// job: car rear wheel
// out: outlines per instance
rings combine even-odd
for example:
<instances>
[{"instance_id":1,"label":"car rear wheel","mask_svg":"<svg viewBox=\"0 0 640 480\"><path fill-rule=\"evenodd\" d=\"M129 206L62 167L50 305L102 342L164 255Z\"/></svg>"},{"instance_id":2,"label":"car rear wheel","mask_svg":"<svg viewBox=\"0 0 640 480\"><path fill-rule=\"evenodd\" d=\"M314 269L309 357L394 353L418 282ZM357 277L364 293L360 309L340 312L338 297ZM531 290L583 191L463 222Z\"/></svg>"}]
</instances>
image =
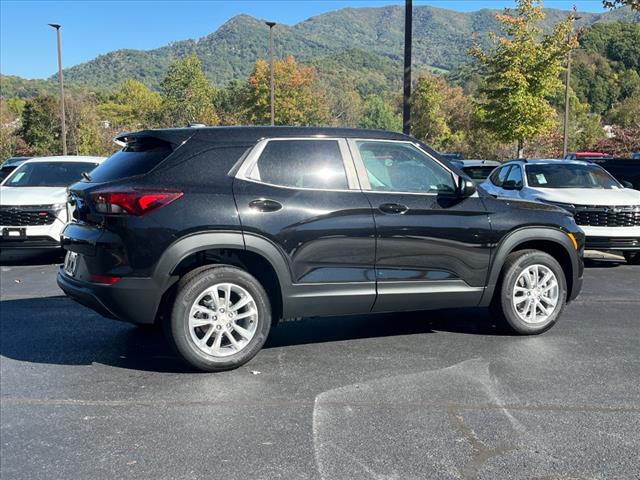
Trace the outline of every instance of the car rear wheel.
<instances>
[{"instance_id":1,"label":"car rear wheel","mask_svg":"<svg viewBox=\"0 0 640 480\"><path fill-rule=\"evenodd\" d=\"M633 265L640 265L640 252L624 252L624 257L627 263Z\"/></svg>"},{"instance_id":2,"label":"car rear wheel","mask_svg":"<svg viewBox=\"0 0 640 480\"><path fill-rule=\"evenodd\" d=\"M552 256L537 250L525 250L512 253L508 256L503 269L501 280L497 288L492 305L492 312L502 320L516 333L525 335L538 334L548 329L557 321L565 306L566 302L567 289L565 275L560 265Z\"/></svg>"},{"instance_id":3,"label":"car rear wheel","mask_svg":"<svg viewBox=\"0 0 640 480\"><path fill-rule=\"evenodd\" d=\"M186 280L179 285L171 316L166 325L167 336L177 351L187 363L199 370L211 372L237 368L252 359L262 347L269 333L271 324L271 313L269 299L261 284L251 275L236 267L218 265L201 271L194 275L185 276Z\"/></svg>"}]
</instances>

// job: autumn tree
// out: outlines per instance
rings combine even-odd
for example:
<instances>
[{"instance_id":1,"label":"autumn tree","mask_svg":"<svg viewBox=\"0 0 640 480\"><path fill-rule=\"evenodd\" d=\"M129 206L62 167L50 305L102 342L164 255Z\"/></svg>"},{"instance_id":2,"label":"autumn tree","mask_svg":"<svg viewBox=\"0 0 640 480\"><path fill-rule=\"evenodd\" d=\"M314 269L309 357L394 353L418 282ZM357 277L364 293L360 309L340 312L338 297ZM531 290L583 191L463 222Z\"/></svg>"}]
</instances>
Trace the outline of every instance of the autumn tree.
<instances>
[{"instance_id":1,"label":"autumn tree","mask_svg":"<svg viewBox=\"0 0 640 480\"><path fill-rule=\"evenodd\" d=\"M275 109L275 125L312 125L327 124L329 115L326 100L323 96L313 67L298 64L294 57L290 56L285 59L274 61ZM244 105L245 115L249 123L256 124L270 124L270 66L265 60L258 60L248 81Z\"/></svg>"},{"instance_id":2,"label":"autumn tree","mask_svg":"<svg viewBox=\"0 0 640 480\"><path fill-rule=\"evenodd\" d=\"M443 109L446 82L442 77L428 74L425 74L418 78L412 93L411 118L412 118L412 133L415 137L420 139L436 148L442 148L451 133Z\"/></svg>"},{"instance_id":3,"label":"autumn tree","mask_svg":"<svg viewBox=\"0 0 640 480\"><path fill-rule=\"evenodd\" d=\"M166 126L185 126L191 123L201 123L209 125L214 125L218 124L219 119L214 107L216 92L214 88L205 76L200 60L197 55L193 54L185 58L177 60L171 64L165 77L161 82L162 98L163 122Z\"/></svg>"},{"instance_id":4,"label":"autumn tree","mask_svg":"<svg viewBox=\"0 0 640 480\"><path fill-rule=\"evenodd\" d=\"M502 35L492 34L492 48L486 52L477 44L470 52L480 63L485 78L481 87L477 113L482 126L501 140L507 142L518 142L517 156L522 157L524 142L551 130L554 125L555 112L548 99L562 86L561 74L568 51L578 46L576 36L572 34L572 16L556 25L550 34L544 34L540 25L545 15L540 1L534 5L534 0L518 0L516 9L496 16L501 25Z\"/></svg>"},{"instance_id":5,"label":"autumn tree","mask_svg":"<svg viewBox=\"0 0 640 480\"><path fill-rule=\"evenodd\" d=\"M134 130L144 128L151 128L157 126L160 120L162 101L160 94L152 91L139 81L129 79L122 83L120 87L114 92L109 101L98 105L98 115L101 120L108 121L111 126L117 130Z\"/></svg>"}]
</instances>

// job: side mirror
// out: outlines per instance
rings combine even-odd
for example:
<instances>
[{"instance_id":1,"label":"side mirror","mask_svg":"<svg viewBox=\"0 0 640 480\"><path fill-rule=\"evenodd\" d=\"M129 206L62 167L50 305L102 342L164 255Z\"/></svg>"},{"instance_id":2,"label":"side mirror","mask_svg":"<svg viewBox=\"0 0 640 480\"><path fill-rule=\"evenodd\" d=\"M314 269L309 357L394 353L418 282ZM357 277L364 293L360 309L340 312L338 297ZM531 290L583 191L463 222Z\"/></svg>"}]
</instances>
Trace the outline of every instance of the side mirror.
<instances>
[{"instance_id":1,"label":"side mirror","mask_svg":"<svg viewBox=\"0 0 640 480\"><path fill-rule=\"evenodd\" d=\"M619 183L621 183L623 187L631 189L635 188L634 187L634 185L630 182L626 180L623 180Z\"/></svg>"},{"instance_id":2,"label":"side mirror","mask_svg":"<svg viewBox=\"0 0 640 480\"><path fill-rule=\"evenodd\" d=\"M505 190L520 190L521 188L517 183L515 180L505 180L507 181L503 182L502 187Z\"/></svg>"},{"instance_id":3,"label":"side mirror","mask_svg":"<svg viewBox=\"0 0 640 480\"><path fill-rule=\"evenodd\" d=\"M459 180L458 196L462 198L466 198L472 196L477 190L476 186L474 182L466 178L460 177Z\"/></svg>"}]
</instances>

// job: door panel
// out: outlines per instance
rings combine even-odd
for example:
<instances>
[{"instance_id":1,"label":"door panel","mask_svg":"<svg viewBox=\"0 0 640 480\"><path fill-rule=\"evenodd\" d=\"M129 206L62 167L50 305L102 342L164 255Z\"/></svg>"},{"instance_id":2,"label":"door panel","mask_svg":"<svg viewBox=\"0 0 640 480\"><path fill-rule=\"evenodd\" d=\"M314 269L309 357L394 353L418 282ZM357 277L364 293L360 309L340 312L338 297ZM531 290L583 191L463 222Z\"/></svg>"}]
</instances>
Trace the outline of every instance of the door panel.
<instances>
[{"instance_id":1,"label":"door panel","mask_svg":"<svg viewBox=\"0 0 640 480\"><path fill-rule=\"evenodd\" d=\"M278 247L288 263L292 282L287 303L295 306L295 312L288 312L293 315L316 315L340 313L362 313L370 311L375 299L375 244L373 215L365 194L358 189L350 190L354 184L347 170L348 186L332 182L332 177L343 183L343 176L335 162L326 162L327 155L342 155L340 161L351 162L351 158L344 157L345 148L338 154L326 145L305 157L307 145L304 140L268 140L279 143L275 149L265 147L256 163L261 180L250 178L235 178L233 190L244 234L253 234L265 237ZM341 290L337 284L354 284L352 288ZM309 148L318 144L322 140L309 140ZM277 156L275 161L262 161L270 155ZM282 186L273 184L278 182L287 183ZM322 301L312 301L316 295ZM306 186L313 182L316 188ZM297 186L303 181L305 186ZM352 293L344 295L340 291ZM328 189L335 186L344 187Z\"/></svg>"},{"instance_id":2,"label":"door panel","mask_svg":"<svg viewBox=\"0 0 640 480\"><path fill-rule=\"evenodd\" d=\"M477 305L482 294L490 259L490 227L487 214L481 199L476 195L463 199L454 196L455 180L450 171L424 152L408 142L350 141L350 148L354 156L360 181L373 208L376 228L376 272L378 297L373 311L387 311L425 309L452 305L461 306Z\"/></svg>"}]
</instances>

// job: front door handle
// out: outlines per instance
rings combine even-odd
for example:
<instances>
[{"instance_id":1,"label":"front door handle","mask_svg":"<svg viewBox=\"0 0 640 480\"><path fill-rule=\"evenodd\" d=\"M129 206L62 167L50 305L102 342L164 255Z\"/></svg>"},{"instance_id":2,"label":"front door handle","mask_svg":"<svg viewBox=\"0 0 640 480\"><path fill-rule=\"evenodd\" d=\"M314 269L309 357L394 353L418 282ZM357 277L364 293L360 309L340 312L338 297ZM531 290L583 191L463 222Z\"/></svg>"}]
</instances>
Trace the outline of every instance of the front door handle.
<instances>
[{"instance_id":1,"label":"front door handle","mask_svg":"<svg viewBox=\"0 0 640 480\"><path fill-rule=\"evenodd\" d=\"M379 206L379 208L382 212L392 214L402 214L408 211L408 207L405 205L394 203L386 203Z\"/></svg>"},{"instance_id":2,"label":"front door handle","mask_svg":"<svg viewBox=\"0 0 640 480\"><path fill-rule=\"evenodd\" d=\"M263 212L274 212L282 209L282 204L276 201L268 199L257 199L249 202L249 207L256 210Z\"/></svg>"}]
</instances>

